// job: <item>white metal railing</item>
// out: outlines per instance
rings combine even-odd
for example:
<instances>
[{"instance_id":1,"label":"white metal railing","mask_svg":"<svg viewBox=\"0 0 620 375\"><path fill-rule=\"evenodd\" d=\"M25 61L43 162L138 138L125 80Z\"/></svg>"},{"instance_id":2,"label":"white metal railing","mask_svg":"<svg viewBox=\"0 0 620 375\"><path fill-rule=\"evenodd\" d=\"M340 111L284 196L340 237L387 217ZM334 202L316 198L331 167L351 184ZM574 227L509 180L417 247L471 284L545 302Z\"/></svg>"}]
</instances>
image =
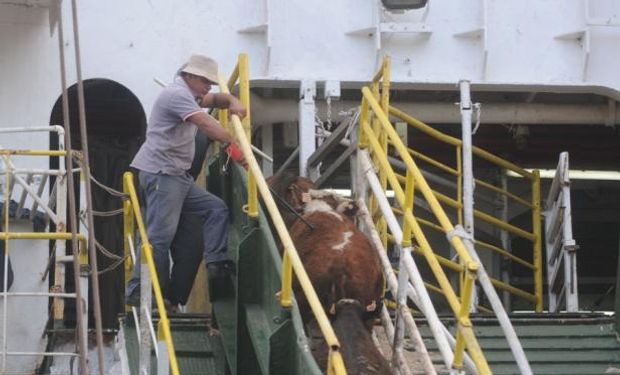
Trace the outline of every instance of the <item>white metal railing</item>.
<instances>
[{"instance_id":1,"label":"white metal railing","mask_svg":"<svg viewBox=\"0 0 620 375\"><path fill-rule=\"evenodd\" d=\"M380 257L390 290L397 296L405 291L407 296L415 303L427 319L431 332L434 337L444 364L448 368L452 367L454 356L453 350L456 344L456 340L440 320L432 302L410 250L401 248L401 266L399 275L407 275L407 279L403 277L397 280L393 270L371 218L363 201L358 200L366 232L370 232L370 237ZM361 150L357 151L358 168L360 175L356 183L358 192L364 192L369 188L376 200L389 229L398 244L402 241L403 232L400 224L394 213L377 176L367 151ZM413 318L409 319L410 313L407 309L403 309L398 312L402 314L406 330L411 334L415 329ZM464 365L468 372L477 373L475 364L466 353L464 359ZM435 370L426 370L429 360L425 359L425 370L429 373Z\"/></svg>"},{"instance_id":2,"label":"white metal railing","mask_svg":"<svg viewBox=\"0 0 620 375\"><path fill-rule=\"evenodd\" d=\"M2 178L2 200L4 209L2 213L3 227L0 238L5 243L4 271L4 288L0 294L3 298L2 319L2 347L0 351L2 358L1 373L9 372L7 356L37 356L41 357L80 356L83 351L71 352L9 351L8 344L9 316L8 312L9 298L32 297L54 298L53 307L53 318L60 321L64 316L64 298L81 298L82 311L78 316L82 323L81 327L87 327L87 305L88 295L83 293L64 293L65 269L64 260L68 258L66 252L66 241L71 239L71 234L66 233L67 201L66 203L67 188L65 164L66 153L64 149L64 129L59 125L23 128L0 128L0 134L15 133L49 132L58 134L58 150L25 150L7 149L0 146L0 167ZM20 239L43 240L56 240L54 255L57 262L54 269L56 285L49 292L23 291L9 292L7 280L11 241ZM9 210L14 194L17 204L15 215L16 220L22 217L24 209L30 208L29 220L33 220L38 212L43 212L46 227L49 221L55 224L56 233L36 232L11 232ZM11 158L41 156L56 156L60 158L58 169L24 168L16 168ZM50 176L56 176L56 180L50 191L49 200L44 198L45 189ZM87 277L80 276L80 289L87 292ZM87 330L84 328L80 333L81 341L85 342ZM32 277L39 277L39 273L33 270ZM23 277L28 275L19 274L15 277ZM80 169L71 171L74 173ZM73 259L77 260L77 255ZM42 275L44 270L40 270Z\"/></svg>"},{"instance_id":3,"label":"white metal railing","mask_svg":"<svg viewBox=\"0 0 620 375\"><path fill-rule=\"evenodd\" d=\"M571 201L570 194L569 160L569 152L561 152L556 173L547 197L544 214L545 218L545 229L549 304L549 312L559 312L564 301L567 312L577 312L578 308L576 250L579 248L572 236Z\"/></svg>"}]
</instances>

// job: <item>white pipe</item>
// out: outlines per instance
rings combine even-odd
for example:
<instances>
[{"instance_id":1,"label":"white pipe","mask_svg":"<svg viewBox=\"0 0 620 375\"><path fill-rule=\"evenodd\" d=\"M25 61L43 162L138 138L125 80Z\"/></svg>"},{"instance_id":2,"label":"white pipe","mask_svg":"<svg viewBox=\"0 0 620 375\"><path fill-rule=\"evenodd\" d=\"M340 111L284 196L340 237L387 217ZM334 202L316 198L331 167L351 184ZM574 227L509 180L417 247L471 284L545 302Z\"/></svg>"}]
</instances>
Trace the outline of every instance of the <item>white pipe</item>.
<instances>
[{"instance_id":1,"label":"white pipe","mask_svg":"<svg viewBox=\"0 0 620 375\"><path fill-rule=\"evenodd\" d=\"M26 190L31 196L42 208L54 223L58 224L60 219L45 203L35 192L29 185L25 180L18 175L11 173L14 180L22 186L22 188ZM13 163L7 159L5 165L12 171L14 167ZM59 170L64 173L64 169L61 164Z\"/></svg>"},{"instance_id":2,"label":"white pipe","mask_svg":"<svg viewBox=\"0 0 620 375\"><path fill-rule=\"evenodd\" d=\"M462 177L463 195L462 199L463 207L463 226L472 239L475 238L474 223L474 187L472 144L472 123L471 119L472 113L472 104L470 94L470 82L466 80L459 81L460 95L460 109L462 129ZM470 308L470 312L474 313L477 311L476 307L478 304L478 298L475 286L472 290L472 296Z\"/></svg>"},{"instance_id":3,"label":"white pipe","mask_svg":"<svg viewBox=\"0 0 620 375\"><path fill-rule=\"evenodd\" d=\"M469 81L463 80L459 82L461 99L460 107L462 130L462 158L463 206L464 229L472 236L474 235L473 196L474 186L472 155L472 131L471 127L472 105L470 97L470 85Z\"/></svg>"},{"instance_id":4,"label":"white pipe","mask_svg":"<svg viewBox=\"0 0 620 375\"><path fill-rule=\"evenodd\" d=\"M45 132L54 132L58 133L60 139L64 134L64 128L59 125L49 125L51 126L39 127L20 127L4 128L0 128L0 133L12 133L35 132L42 131ZM62 147L58 149L63 149Z\"/></svg>"},{"instance_id":5,"label":"white pipe","mask_svg":"<svg viewBox=\"0 0 620 375\"><path fill-rule=\"evenodd\" d=\"M526 375L533 374L529 363L514 329L497 293L491 282L491 281L472 243L469 239L464 239L463 242L469 254L475 261L479 263L479 268L477 274L478 280L484 291L503 331L521 373Z\"/></svg>"},{"instance_id":6,"label":"white pipe","mask_svg":"<svg viewBox=\"0 0 620 375\"><path fill-rule=\"evenodd\" d=\"M396 296L399 292L399 283L396 277L381 241L372 221L366 205L362 199L357 199L358 211L358 215L365 227L366 233L374 247L381 263L389 290ZM405 327L410 337L413 341L417 351L424 355L424 361L425 373L431 375L436 373L432 361L428 355L426 347L413 318L410 311L407 310L403 312ZM410 290L414 293L409 283L407 286L407 295L420 307L419 296L410 294ZM386 329L390 328L392 332L394 328L390 320L390 327L384 325Z\"/></svg>"},{"instance_id":7,"label":"white pipe","mask_svg":"<svg viewBox=\"0 0 620 375\"><path fill-rule=\"evenodd\" d=\"M75 298L77 294L73 293L65 293L43 292L9 292L3 293L5 292L0 292L0 295L6 295L8 297L23 297L42 296L46 297L69 298Z\"/></svg>"},{"instance_id":8,"label":"white pipe","mask_svg":"<svg viewBox=\"0 0 620 375\"><path fill-rule=\"evenodd\" d=\"M397 369L399 375L408 375L412 374L412 373L405 359L402 347L398 350L395 345L393 345L392 350L392 367ZM389 343L395 343L395 333L394 326L386 306L383 304L380 318L386 334ZM425 374L429 375L432 374L436 374L433 367L433 372L428 372L425 367Z\"/></svg>"},{"instance_id":9,"label":"white pipe","mask_svg":"<svg viewBox=\"0 0 620 375\"><path fill-rule=\"evenodd\" d=\"M610 114L609 105L605 104L582 105L576 104L511 103L484 103L484 110L481 116L481 122L489 124L503 124L501 123L532 125L607 125L611 123L620 124L620 106L616 106L615 112ZM298 103L295 99L277 99L265 98L254 94L251 96L252 106L251 111L252 121L255 125L294 122L299 120ZM452 103L434 102L421 103L401 102L393 102L394 106L426 123L450 123L457 124L461 122L459 108ZM359 107L359 101L340 100L332 102L332 120L337 123L347 116L339 113ZM324 101L316 101L317 113L321 119L326 117L326 106Z\"/></svg>"},{"instance_id":10,"label":"white pipe","mask_svg":"<svg viewBox=\"0 0 620 375\"><path fill-rule=\"evenodd\" d=\"M454 356L449 343L445 336L445 328L438 317L415 262L410 254L405 254L405 265L411 279L411 282L418 298L418 301L413 300L427 318L429 326L434 337L445 364L449 368L451 368ZM376 198L385 220L393 236L398 243L402 241L402 230L397 220L392 211L391 207L384 194L379 181L374 171L367 151L361 150L358 154L362 169L365 173L366 179ZM473 373L477 372L474 364L470 357L466 354L464 358L466 367Z\"/></svg>"}]
</instances>

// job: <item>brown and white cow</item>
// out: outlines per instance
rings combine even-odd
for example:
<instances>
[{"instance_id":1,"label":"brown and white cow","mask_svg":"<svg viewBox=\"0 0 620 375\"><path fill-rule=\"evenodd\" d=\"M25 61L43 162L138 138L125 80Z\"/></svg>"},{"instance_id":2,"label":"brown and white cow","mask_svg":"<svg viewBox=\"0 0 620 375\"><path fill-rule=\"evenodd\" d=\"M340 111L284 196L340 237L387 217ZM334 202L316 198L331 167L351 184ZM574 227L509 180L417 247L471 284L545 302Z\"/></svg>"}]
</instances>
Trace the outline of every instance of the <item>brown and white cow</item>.
<instances>
[{"instance_id":1,"label":"brown and white cow","mask_svg":"<svg viewBox=\"0 0 620 375\"><path fill-rule=\"evenodd\" d=\"M279 207L292 239L315 290L325 310L331 317L336 333L340 340L346 367L349 374L392 374L389 367L372 341L371 336L373 324L381 309L384 280L379 260L369 240L355 225L355 215L358 209L355 202L332 192L321 190L315 190L313 182L307 178L296 176L283 176L269 181L272 190L288 203L288 207L280 202ZM305 296L301 291L299 285L295 285L295 294L303 320L307 325L312 322L313 316ZM328 350L323 341L314 353L320 365L324 364Z\"/></svg>"}]
</instances>

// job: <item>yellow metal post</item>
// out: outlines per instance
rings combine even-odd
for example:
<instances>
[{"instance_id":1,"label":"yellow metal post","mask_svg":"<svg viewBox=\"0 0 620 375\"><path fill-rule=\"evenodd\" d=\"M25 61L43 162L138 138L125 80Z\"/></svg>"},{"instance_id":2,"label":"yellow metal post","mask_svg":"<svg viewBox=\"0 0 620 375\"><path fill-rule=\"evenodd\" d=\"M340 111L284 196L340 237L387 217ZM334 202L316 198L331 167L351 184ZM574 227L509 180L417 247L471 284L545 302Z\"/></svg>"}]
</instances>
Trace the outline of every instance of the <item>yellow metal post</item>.
<instances>
[{"instance_id":1,"label":"yellow metal post","mask_svg":"<svg viewBox=\"0 0 620 375\"><path fill-rule=\"evenodd\" d=\"M152 285L153 291L160 316L160 323L162 326L162 334L167 347L170 359L170 367L172 375L179 375L179 368L170 329L170 324L165 307L162 292L158 278L152 252L153 252L146 230L146 227L143 221L136 190L133 183L133 174L130 172L126 172L123 177L123 186L127 188L126 192L129 196L130 202L142 242L142 253L141 251L142 267L147 266L152 279Z\"/></svg>"},{"instance_id":2,"label":"yellow metal post","mask_svg":"<svg viewBox=\"0 0 620 375\"><path fill-rule=\"evenodd\" d=\"M405 204L403 208L405 212L413 212L414 192L414 181L413 176L408 170L406 179L405 198ZM412 231L410 223L406 219L403 224L402 246L407 247L411 246L411 239Z\"/></svg>"},{"instance_id":3,"label":"yellow metal post","mask_svg":"<svg viewBox=\"0 0 620 375\"><path fill-rule=\"evenodd\" d=\"M286 251L283 253L282 268L282 286L280 298L280 303L282 307L287 308L292 307L292 273L293 275L292 264L289 256Z\"/></svg>"},{"instance_id":4,"label":"yellow metal post","mask_svg":"<svg viewBox=\"0 0 620 375\"><path fill-rule=\"evenodd\" d=\"M133 266L133 261L130 255L131 252L130 235L133 241L134 229L134 221L132 208L130 200L128 199L123 201L123 218L124 240L124 252L126 259L124 266L125 274L125 283L131 278ZM125 180L126 179L125 175L130 172L125 172L123 180L123 191L128 191L129 188Z\"/></svg>"},{"instance_id":5,"label":"yellow metal post","mask_svg":"<svg viewBox=\"0 0 620 375\"><path fill-rule=\"evenodd\" d=\"M532 188L532 219L534 239L533 246L533 261L535 268L534 274L536 302L535 307L535 311L539 313L543 311L543 271L542 248L541 208L540 197L540 172L537 170L533 171Z\"/></svg>"},{"instance_id":6,"label":"yellow metal post","mask_svg":"<svg viewBox=\"0 0 620 375\"><path fill-rule=\"evenodd\" d=\"M367 124L369 120L369 108L367 100L363 97L361 106L359 124ZM363 126L359 126L359 139L358 146L363 149L368 147L368 142L366 134L363 130Z\"/></svg>"}]
</instances>

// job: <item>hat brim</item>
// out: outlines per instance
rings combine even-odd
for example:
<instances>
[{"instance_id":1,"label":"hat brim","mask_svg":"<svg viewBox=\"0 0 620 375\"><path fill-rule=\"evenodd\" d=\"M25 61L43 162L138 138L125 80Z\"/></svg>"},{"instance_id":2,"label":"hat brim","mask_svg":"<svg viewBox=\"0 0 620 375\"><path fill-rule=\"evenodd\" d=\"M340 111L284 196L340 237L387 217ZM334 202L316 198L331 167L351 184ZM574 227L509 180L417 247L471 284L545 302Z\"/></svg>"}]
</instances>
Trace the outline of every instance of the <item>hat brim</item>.
<instances>
[{"instance_id":1,"label":"hat brim","mask_svg":"<svg viewBox=\"0 0 620 375\"><path fill-rule=\"evenodd\" d=\"M202 77L207 79L212 82L213 85L218 85L218 77L214 75L212 75L205 71L200 69L196 69L192 67L189 66L185 68L180 71L184 72Z\"/></svg>"}]
</instances>

